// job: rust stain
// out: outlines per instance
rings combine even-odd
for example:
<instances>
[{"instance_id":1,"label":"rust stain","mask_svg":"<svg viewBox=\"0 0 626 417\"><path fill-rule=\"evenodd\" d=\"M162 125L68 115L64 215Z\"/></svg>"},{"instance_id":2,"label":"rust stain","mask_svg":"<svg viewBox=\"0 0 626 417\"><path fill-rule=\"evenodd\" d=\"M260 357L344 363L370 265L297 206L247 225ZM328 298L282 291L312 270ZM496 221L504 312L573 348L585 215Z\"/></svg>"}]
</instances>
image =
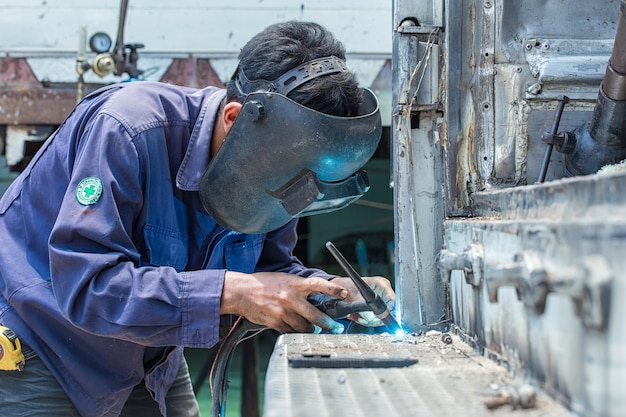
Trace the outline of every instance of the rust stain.
<instances>
[{"instance_id":1,"label":"rust stain","mask_svg":"<svg viewBox=\"0 0 626 417\"><path fill-rule=\"evenodd\" d=\"M161 81L176 85L197 88L203 88L209 86L225 87L215 71L212 66L209 59L205 58L195 58L191 57L183 59L174 59L161 79Z\"/></svg>"},{"instance_id":2,"label":"rust stain","mask_svg":"<svg viewBox=\"0 0 626 417\"><path fill-rule=\"evenodd\" d=\"M0 58L0 88L9 87L13 89L20 89L22 90L34 87L39 87L40 84L25 58Z\"/></svg>"},{"instance_id":3,"label":"rust stain","mask_svg":"<svg viewBox=\"0 0 626 417\"><path fill-rule=\"evenodd\" d=\"M71 111L76 103L76 84L68 84L58 88L52 88L44 87L39 81L25 58L0 58L0 124L12 125L29 124L35 125L40 124L53 125L60 124Z\"/></svg>"},{"instance_id":4,"label":"rust stain","mask_svg":"<svg viewBox=\"0 0 626 417\"><path fill-rule=\"evenodd\" d=\"M58 125L67 117L76 104L76 84L71 83L53 87L44 86L37 78L25 58L0 58L0 124L13 125L27 124L38 125ZM174 59L161 81L183 86L202 88L208 86L215 86L224 87L219 77L211 65L209 59L199 58ZM97 84L85 86L85 95L103 85Z\"/></svg>"},{"instance_id":5,"label":"rust stain","mask_svg":"<svg viewBox=\"0 0 626 417\"><path fill-rule=\"evenodd\" d=\"M457 169L456 186L458 191L457 206L461 208L467 207L469 204L469 194L471 194L471 183L472 179L475 175L475 168L473 162L473 151L472 146L474 135L474 123L469 123L467 130L458 140L457 163Z\"/></svg>"},{"instance_id":6,"label":"rust stain","mask_svg":"<svg viewBox=\"0 0 626 417\"><path fill-rule=\"evenodd\" d=\"M54 125L59 124L66 118L76 104L76 91L68 89L32 88L26 91L14 90L4 90L0 89L0 124L14 125L23 124L50 124Z\"/></svg>"}]
</instances>

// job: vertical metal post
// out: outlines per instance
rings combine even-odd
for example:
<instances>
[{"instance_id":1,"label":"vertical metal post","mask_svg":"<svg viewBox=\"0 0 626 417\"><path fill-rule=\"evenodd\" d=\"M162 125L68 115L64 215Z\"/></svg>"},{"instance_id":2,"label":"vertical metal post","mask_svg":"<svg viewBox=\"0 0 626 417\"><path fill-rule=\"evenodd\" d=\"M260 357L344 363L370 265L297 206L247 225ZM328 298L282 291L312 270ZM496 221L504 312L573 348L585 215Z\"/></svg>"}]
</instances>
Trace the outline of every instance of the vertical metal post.
<instances>
[{"instance_id":1,"label":"vertical metal post","mask_svg":"<svg viewBox=\"0 0 626 417\"><path fill-rule=\"evenodd\" d=\"M444 288L437 269L436 257L442 245L443 236L444 200L442 192L443 167L439 139L434 130L439 116L437 110L437 71L432 70L438 68L438 47L434 41L443 9L442 2L422 3L418 7L412 2L395 0L393 13L394 21L393 56L393 95L394 115L392 123L392 181L394 192L395 223L394 228L396 250L395 276L398 299L398 316L404 328L417 330L438 322L445 314L445 301Z\"/></svg>"}]
</instances>

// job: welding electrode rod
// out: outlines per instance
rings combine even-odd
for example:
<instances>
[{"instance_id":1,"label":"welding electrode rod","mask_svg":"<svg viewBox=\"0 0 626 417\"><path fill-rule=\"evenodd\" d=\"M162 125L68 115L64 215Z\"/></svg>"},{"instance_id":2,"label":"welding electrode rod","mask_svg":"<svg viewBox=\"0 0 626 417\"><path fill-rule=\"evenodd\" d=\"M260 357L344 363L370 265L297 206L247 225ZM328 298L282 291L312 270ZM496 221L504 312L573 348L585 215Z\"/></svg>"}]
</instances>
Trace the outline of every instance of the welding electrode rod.
<instances>
[{"instance_id":1,"label":"welding electrode rod","mask_svg":"<svg viewBox=\"0 0 626 417\"><path fill-rule=\"evenodd\" d=\"M371 308L373 313L385 324L390 331L394 332L400 328L399 324L396 321L391 314L385 302L378 296L374 292L348 262L345 258L334 245L331 241L326 243L326 247L351 279L352 280L367 304Z\"/></svg>"},{"instance_id":2,"label":"welding electrode rod","mask_svg":"<svg viewBox=\"0 0 626 417\"><path fill-rule=\"evenodd\" d=\"M373 302L376 297L376 295L372 289L367 285L361 277L348 262L345 258L334 245L332 242L327 242L326 245L327 248L342 268L348 275L352 280L367 303Z\"/></svg>"},{"instance_id":3,"label":"welding electrode rod","mask_svg":"<svg viewBox=\"0 0 626 417\"><path fill-rule=\"evenodd\" d=\"M560 122L564 109L565 104L569 103L569 97L563 96L558 98L558 103L557 108L553 122L551 128L550 134L553 136L557 134ZM546 147L544 154L540 171L539 177L536 183L539 184L544 182L550 161L551 156L554 145L550 142Z\"/></svg>"}]
</instances>

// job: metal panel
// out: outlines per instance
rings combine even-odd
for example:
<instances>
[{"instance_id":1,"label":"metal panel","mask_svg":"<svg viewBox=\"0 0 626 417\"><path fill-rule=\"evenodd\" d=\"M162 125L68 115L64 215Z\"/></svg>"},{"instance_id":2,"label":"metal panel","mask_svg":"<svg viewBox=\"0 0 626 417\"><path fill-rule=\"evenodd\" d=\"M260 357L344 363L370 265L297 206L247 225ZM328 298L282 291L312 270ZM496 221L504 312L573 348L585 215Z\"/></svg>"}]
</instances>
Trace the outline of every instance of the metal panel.
<instances>
[{"instance_id":1,"label":"metal panel","mask_svg":"<svg viewBox=\"0 0 626 417\"><path fill-rule=\"evenodd\" d=\"M569 7L560 1L466 1L448 3L445 58L444 96L446 134L447 166L450 201L448 215L467 215L470 208L469 194L492 187L504 187L533 183L537 179L538 169L528 167L536 162L526 154L546 147L539 137L552 123L556 97L565 93L572 99L565 110L566 120L571 123L573 118L568 112L580 112L575 117L586 118L581 112L590 112L597 96L597 90L609 57L615 34L619 1L577 2L575 7ZM549 178L563 176L563 170L555 170ZM559 15L569 19L550 18ZM562 158L555 154L556 164Z\"/></svg>"},{"instance_id":2,"label":"metal panel","mask_svg":"<svg viewBox=\"0 0 626 417\"><path fill-rule=\"evenodd\" d=\"M416 10L411 10L409 15L398 15L404 10L395 8L393 91L394 115L391 134L392 138L393 184L394 193L396 262L396 290L398 294L398 315L404 326L414 330L441 322L445 316L445 298L441 283L437 278L436 264L432 261L441 247L441 223L444 211L441 185L443 174L441 143L437 128L440 104L439 79L439 27L425 26L417 22L431 20L432 14L416 15ZM428 299L428 304L419 302Z\"/></svg>"},{"instance_id":3,"label":"metal panel","mask_svg":"<svg viewBox=\"0 0 626 417\"><path fill-rule=\"evenodd\" d=\"M490 186L494 173L495 145L495 117L494 80L496 72L495 65L495 47L496 13L495 1L476 2L475 10L476 14L475 26L474 30L479 41L475 43L476 78L474 85L474 113L476 117L475 128L473 138L475 148L481 152L475 152L476 157L474 161L480 183L475 186L482 188Z\"/></svg>"},{"instance_id":4,"label":"metal panel","mask_svg":"<svg viewBox=\"0 0 626 417\"><path fill-rule=\"evenodd\" d=\"M245 42L270 23L294 19L317 21L325 25L348 46L348 53L389 54L391 38L391 4L374 0L361 1L358 5L330 0L306 0L295 2L282 0L260 1L254 0L205 2L192 0L181 0L176 2L133 0L129 2L125 33L126 42L140 42L145 44L144 52L151 53L218 53L236 55ZM25 53L74 53L78 45L78 32L80 25L86 25L90 35L97 31L106 31L113 39L116 35L120 2L111 0L96 2L88 2L73 0L49 2L4 0L0 4L0 25L9 36L5 36L0 43L0 52Z\"/></svg>"},{"instance_id":5,"label":"metal panel","mask_svg":"<svg viewBox=\"0 0 626 417\"><path fill-rule=\"evenodd\" d=\"M408 178L397 196L400 247L411 248L398 252L398 265L416 266L418 300L412 304L421 313L431 308L431 294L421 284L431 279L429 264L438 261L449 290L452 325L474 349L504 365L516 375L534 382L577 412L592 416L618 416L626 406L618 391L626 382L626 368L620 354L624 348L624 307L616 304L625 289L623 276L626 227L625 174L610 174L564 180L562 157L554 154L547 185L520 186L534 183L545 146L539 137L553 122L556 96L566 93L572 97L564 115L562 129L577 127L589 119L614 36L619 9L619 1L571 2L536 0L522 2L468 1L447 3L441 74L443 109L442 122L423 126L424 115L414 107L413 127L405 118L399 125L399 150L394 159L398 178ZM433 189L410 182L418 171L420 181L432 185L437 179L435 142L441 144L445 159L446 205L442 207L440 193L426 194ZM439 245L437 238L417 234L422 230L438 233L430 221L454 215L444 223L444 250L434 257L430 249ZM408 72L406 62L418 55L408 47L394 51L400 72ZM415 152L430 128L437 140ZM408 162L401 161L407 149L412 156ZM416 216L427 212L430 219ZM400 273L413 272L408 267Z\"/></svg>"},{"instance_id":6,"label":"metal panel","mask_svg":"<svg viewBox=\"0 0 626 417\"><path fill-rule=\"evenodd\" d=\"M152 80L159 80L174 58L195 58L210 59L222 82L227 81L235 68L237 56L242 46L254 35L270 24L288 20L316 21L329 29L344 43L349 59L348 65L357 72L360 81L366 86L372 82L391 52L391 3L372 0L363 1L356 7L352 4L330 0L293 2L282 0L259 1L249 0L234 2L222 1L202 2L187 0L175 2L134 0L129 2L124 31L125 43L140 43L145 46L139 49L139 67L147 72L143 75ZM0 16L0 25L6 35L0 42L0 56L27 58L38 80L42 82L76 83L76 57L79 46L81 28L85 27L88 37L98 31L103 31L116 38L120 2L109 0L93 3L71 0L60 2L39 2L3 0L0 4L3 12ZM85 73L85 82L102 83L119 82L121 78L110 75L99 79L91 70ZM92 60L96 55L88 51L87 59Z\"/></svg>"},{"instance_id":7,"label":"metal panel","mask_svg":"<svg viewBox=\"0 0 626 417\"><path fill-rule=\"evenodd\" d=\"M465 1L466 9L455 7L449 14L450 27L459 20L459 13L469 9L469 23L449 39L446 115L447 144L458 153L448 155L449 172L456 172L456 182L448 185L457 189L462 208L451 203L449 214L470 215L445 221L445 248L439 260L444 278L449 279L451 319L464 339L479 351L508 367L513 373L533 382L584 416L622 416L626 405L619 391L626 381L626 367L621 357L624 347L624 306L617 301L625 294L623 254L626 248L626 205L624 185L626 174L605 174L559 181L564 175L562 155L553 155L547 184L524 186L535 182L545 145L539 138L553 121L557 95L566 94L572 99L566 108L560 130L570 130L589 119L613 41L619 9L618 1L572 2L535 0L522 2L496 1ZM486 97L493 97L493 111L485 116L483 103ZM473 112L461 110L459 119L449 115L470 102ZM491 63L484 54L495 45ZM485 14L488 2L495 15ZM453 63L462 67L453 71Z\"/></svg>"},{"instance_id":8,"label":"metal panel","mask_svg":"<svg viewBox=\"0 0 626 417\"><path fill-rule=\"evenodd\" d=\"M427 0L425 1L393 1L394 13L394 27L398 27L401 22L398 17L402 19L407 18L415 18L418 24L422 26L442 27L444 19L444 0Z\"/></svg>"},{"instance_id":9,"label":"metal panel","mask_svg":"<svg viewBox=\"0 0 626 417\"><path fill-rule=\"evenodd\" d=\"M38 88L27 91L0 91L0 124L14 125L23 124L47 124L51 125L58 124L67 116L76 104L76 93L75 89L58 89Z\"/></svg>"},{"instance_id":10,"label":"metal panel","mask_svg":"<svg viewBox=\"0 0 626 417\"><path fill-rule=\"evenodd\" d=\"M506 366L515 374L529 379L582 415L597 416L621 416L626 405L621 389L626 383L626 364L623 359L623 350L626 342L624 322L626 307L620 300L626 295L625 269L626 237L626 173L597 175L553 182L545 185L483 193L474 196L477 212L484 216L473 220L449 220L445 226L446 249L460 255L473 245L481 245L484 256L480 267L472 271L482 276L480 283L468 284L467 272L453 271L450 286L453 321L471 344Z\"/></svg>"},{"instance_id":11,"label":"metal panel","mask_svg":"<svg viewBox=\"0 0 626 417\"><path fill-rule=\"evenodd\" d=\"M401 337L386 335L322 335L300 334L284 335L279 338L271 358L266 376L264 417L317 417L347 415L352 417L369 416L398 417L402 416L463 417L483 416L574 417L562 407L540 392L530 391L529 399L536 398L536 404L529 408L507 404L506 390L514 392L522 387L521 381L515 379L502 367L475 352L455 335L432 332L424 335L408 335ZM410 359L417 360L416 365L384 367L384 360L393 360L400 362ZM304 359L318 363L307 368L295 368L289 362ZM327 369L325 362L342 359L351 365ZM375 367L370 364L376 360L383 362ZM525 400L526 407L532 404Z\"/></svg>"}]
</instances>

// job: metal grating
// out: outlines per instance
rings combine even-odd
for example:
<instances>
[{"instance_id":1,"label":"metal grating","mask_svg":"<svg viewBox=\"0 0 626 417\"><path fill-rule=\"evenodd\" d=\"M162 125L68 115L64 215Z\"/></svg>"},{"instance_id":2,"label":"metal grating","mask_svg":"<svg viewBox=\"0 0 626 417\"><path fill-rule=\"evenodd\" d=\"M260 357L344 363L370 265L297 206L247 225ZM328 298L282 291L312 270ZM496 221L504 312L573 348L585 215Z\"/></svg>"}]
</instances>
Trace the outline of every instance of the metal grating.
<instances>
[{"instance_id":1,"label":"metal grating","mask_svg":"<svg viewBox=\"0 0 626 417\"><path fill-rule=\"evenodd\" d=\"M514 409L509 403L488 411L486 404L503 397L496 397L502 388L521 386L520 380L514 378L501 366L475 352L455 335L451 335L451 343L445 343L440 332L431 332L424 335L363 335L359 334L337 335L290 334L281 336L277 342L266 374L264 417L336 417L341 415L374 417L415 416L441 417L448 416L500 416L547 417L574 416L563 407L541 393L537 392L537 405L531 409ZM376 368L297 368L290 366L289 359L304 357L317 357L322 362L325 358L366 359L418 359L417 364L404 367Z\"/></svg>"}]
</instances>

